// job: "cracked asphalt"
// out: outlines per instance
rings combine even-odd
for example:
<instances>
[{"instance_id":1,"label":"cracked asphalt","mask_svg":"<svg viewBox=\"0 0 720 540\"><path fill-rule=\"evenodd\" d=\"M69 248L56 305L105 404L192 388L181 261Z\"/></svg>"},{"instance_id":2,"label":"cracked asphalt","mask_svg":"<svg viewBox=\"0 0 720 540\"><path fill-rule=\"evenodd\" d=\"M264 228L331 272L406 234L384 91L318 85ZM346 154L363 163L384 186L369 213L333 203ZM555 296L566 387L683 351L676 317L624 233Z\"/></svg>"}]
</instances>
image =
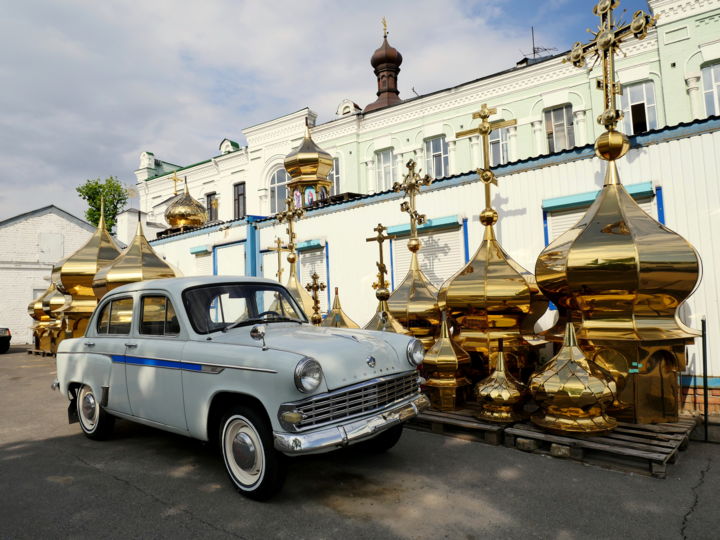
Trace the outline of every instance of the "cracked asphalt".
<instances>
[{"instance_id":1,"label":"cracked asphalt","mask_svg":"<svg viewBox=\"0 0 720 540\"><path fill-rule=\"evenodd\" d=\"M409 538L688 539L720 539L720 446L693 441L664 480L617 472L503 448L407 430L398 445L386 455L372 456L351 450L291 460L285 491L268 504L243 499L229 484L219 455L202 443L128 422L117 422L115 437L106 443L87 440L76 425L67 424L67 401L48 387L55 376L54 360L28 355L17 347L0 359L0 538L320 538Z\"/></svg>"}]
</instances>

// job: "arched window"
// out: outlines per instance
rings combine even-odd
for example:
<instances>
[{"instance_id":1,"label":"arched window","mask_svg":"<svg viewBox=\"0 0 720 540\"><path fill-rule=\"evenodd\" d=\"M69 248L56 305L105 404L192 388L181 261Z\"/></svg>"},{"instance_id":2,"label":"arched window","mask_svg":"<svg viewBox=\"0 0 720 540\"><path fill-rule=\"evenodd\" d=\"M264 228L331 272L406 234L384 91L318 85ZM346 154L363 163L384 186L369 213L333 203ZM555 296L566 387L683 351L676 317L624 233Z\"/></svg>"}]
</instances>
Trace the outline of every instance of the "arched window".
<instances>
[{"instance_id":1,"label":"arched window","mask_svg":"<svg viewBox=\"0 0 720 540\"><path fill-rule=\"evenodd\" d=\"M279 168L271 175L270 182L270 209L272 214L286 210L286 201L288 194L287 187L287 183L292 179L284 168Z\"/></svg>"},{"instance_id":2,"label":"arched window","mask_svg":"<svg viewBox=\"0 0 720 540\"><path fill-rule=\"evenodd\" d=\"M341 181L340 172L340 167L339 158L335 157L333 160L333 167L328 174L328 179L333 182L331 190L331 195L336 195L340 193L340 179Z\"/></svg>"},{"instance_id":3,"label":"arched window","mask_svg":"<svg viewBox=\"0 0 720 540\"><path fill-rule=\"evenodd\" d=\"M702 68L703 92L706 108L706 112L708 116L720 114L720 63L716 63Z\"/></svg>"}]
</instances>

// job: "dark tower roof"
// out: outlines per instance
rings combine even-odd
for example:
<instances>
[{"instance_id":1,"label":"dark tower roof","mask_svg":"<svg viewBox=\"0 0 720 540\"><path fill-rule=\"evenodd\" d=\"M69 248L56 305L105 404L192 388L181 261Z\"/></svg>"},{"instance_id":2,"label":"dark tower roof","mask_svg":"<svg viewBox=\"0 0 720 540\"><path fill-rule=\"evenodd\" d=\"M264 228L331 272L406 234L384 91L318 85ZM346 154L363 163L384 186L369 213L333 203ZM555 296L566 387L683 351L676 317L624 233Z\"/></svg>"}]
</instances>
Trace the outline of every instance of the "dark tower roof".
<instances>
[{"instance_id":1,"label":"dark tower roof","mask_svg":"<svg viewBox=\"0 0 720 540\"><path fill-rule=\"evenodd\" d=\"M371 64L374 69L378 84L377 99L372 103L366 106L363 112L366 113L374 110L401 103L397 86L397 78L402 60L402 56L400 52L389 44L385 32L381 46L374 52L371 58Z\"/></svg>"}]
</instances>

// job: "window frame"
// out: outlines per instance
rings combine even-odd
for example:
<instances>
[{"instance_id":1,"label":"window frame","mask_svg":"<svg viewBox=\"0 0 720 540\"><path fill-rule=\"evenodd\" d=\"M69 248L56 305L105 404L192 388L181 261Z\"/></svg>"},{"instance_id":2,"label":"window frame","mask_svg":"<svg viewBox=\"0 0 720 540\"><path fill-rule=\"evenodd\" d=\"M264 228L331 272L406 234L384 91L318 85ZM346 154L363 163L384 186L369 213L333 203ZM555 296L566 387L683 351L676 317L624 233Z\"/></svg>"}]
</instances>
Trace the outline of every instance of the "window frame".
<instances>
[{"instance_id":1,"label":"window frame","mask_svg":"<svg viewBox=\"0 0 720 540\"><path fill-rule=\"evenodd\" d=\"M650 80L643 80L622 87L622 93L620 97L621 107L624 117L622 121L624 132L628 135L634 135L644 133L653 130L657 128L657 108L654 81ZM635 131L632 112L634 105L644 104L646 131ZM632 89L641 86L642 96L642 101L632 101L631 96ZM649 103L648 94L648 85L651 89L652 103ZM648 112L652 108L652 117Z\"/></svg>"},{"instance_id":2,"label":"window frame","mask_svg":"<svg viewBox=\"0 0 720 540\"><path fill-rule=\"evenodd\" d=\"M333 157L333 165L332 169L328 172L328 177L332 182L332 188L330 194L332 195L336 195L340 193L339 188L341 178L340 161L340 157Z\"/></svg>"},{"instance_id":3,"label":"window frame","mask_svg":"<svg viewBox=\"0 0 720 540\"><path fill-rule=\"evenodd\" d=\"M720 62L716 62L705 65L701 68L702 92L706 116L720 115ZM709 105L713 105L711 111Z\"/></svg>"},{"instance_id":4,"label":"window frame","mask_svg":"<svg viewBox=\"0 0 720 540\"><path fill-rule=\"evenodd\" d=\"M284 211L286 208L286 202L287 198L290 194L287 185L290 182L291 178L284 167L280 166L274 170L270 175L269 180L270 213L275 214ZM280 199L277 198L278 190L281 187L285 192L285 196ZM284 176L285 182L278 182L278 176L281 172Z\"/></svg>"},{"instance_id":5,"label":"window frame","mask_svg":"<svg viewBox=\"0 0 720 540\"><path fill-rule=\"evenodd\" d=\"M182 326L178 316L178 312L169 296L167 294L159 292L148 292L142 294L139 299L139 305L137 330L137 334L143 338L178 338L182 333ZM152 334L144 333L142 329L144 310L144 302L146 298L165 298L165 312L163 330L163 334ZM168 322L168 304L172 307L175 314L175 318L177 319L178 329L177 333L167 333L166 330Z\"/></svg>"},{"instance_id":6,"label":"window frame","mask_svg":"<svg viewBox=\"0 0 720 540\"><path fill-rule=\"evenodd\" d=\"M378 192L390 190L395 180L395 160L394 149L390 147L375 152L376 180ZM389 170L389 186L386 180L386 174L383 174ZM389 163L385 161L389 155Z\"/></svg>"},{"instance_id":7,"label":"window frame","mask_svg":"<svg viewBox=\"0 0 720 540\"><path fill-rule=\"evenodd\" d=\"M545 126L545 131L548 153L555 153L571 149L575 147L574 121L572 104L568 103L543 110L543 122ZM558 144L558 132L556 128L561 124L555 122L554 113L561 110L563 113L563 121L562 125L565 144L561 149ZM547 122L550 118L550 123Z\"/></svg>"},{"instance_id":8,"label":"window frame","mask_svg":"<svg viewBox=\"0 0 720 540\"><path fill-rule=\"evenodd\" d=\"M97 314L94 319L92 328L95 334L100 337L106 337L129 336L133 335L135 314L135 298L131 295L124 295L110 298L103 304L101 308L96 311ZM132 313L128 333L110 333L109 331L112 318L112 308L114 303L122 300L130 300L132 303ZM110 311L107 323L107 328L105 332L100 332L100 323L102 320L102 315L109 306Z\"/></svg>"},{"instance_id":9,"label":"window frame","mask_svg":"<svg viewBox=\"0 0 720 540\"><path fill-rule=\"evenodd\" d=\"M242 181L233 184L233 213L234 219L241 219L247 216L247 209L246 182ZM243 213L239 212L239 203L240 199L238 191L238 187L242 186L242 207Z\"/></svg>"},{"instance_id":10,"label":"window frame","mask_svg":"<svg viewBox=\"0 0 720 540\"><path fill-rule=\"evenodd\" d=\"M508 127L503 127L498 129L494 129L490 132L489 141L490 165L493 167L505 164L509 162L509 146ZM499 150L499 161L495 162L495 153L493 150L496 145Z\"/></svg>"},{"instance_id":11,"label":"window frame","mask_svg":"<svg viewBox=\"0 0 720 540\"><path fill-rule=\"evenodd\" d=\"M429 138L424 140L425 164L425 169L428 174L435 179L449 177L449 147L445 134ZM441 170L439 174L435 167L435 159L440 158L440 166ZM433 142L439 141L440 146L439 150L433 150Z\"/></svg>"},{"instance_id":12,"label":"window frame","mask_svg":"<svg viewBox=\"0 0 720 540\"><path fill-rule=\"evenodd\" d=\"M213 201L218 201L217 194L216 190L205 194L206 207L208 218L208 222L218 221L218 213L219 201L216 206L212 205Z\"/></svg>"}]
</instances>

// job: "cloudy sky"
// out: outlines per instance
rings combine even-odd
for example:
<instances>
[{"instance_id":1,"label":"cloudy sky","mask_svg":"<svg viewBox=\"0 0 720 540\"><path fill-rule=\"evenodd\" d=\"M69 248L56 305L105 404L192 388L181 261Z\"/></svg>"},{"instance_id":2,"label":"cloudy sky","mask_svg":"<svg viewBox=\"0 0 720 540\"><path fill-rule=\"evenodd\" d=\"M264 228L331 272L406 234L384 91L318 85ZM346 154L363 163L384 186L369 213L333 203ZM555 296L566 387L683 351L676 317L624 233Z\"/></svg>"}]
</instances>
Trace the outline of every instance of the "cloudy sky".
<instances>
[{"instance_id":1,"label":"cloudy sky","mask_svg":"<svg viewBox=\"0 0 720 540\"><path fill-rule=\"evenodd\" d=\"M341 100L348 97L362 106L374 100L376 82L368 59L382 41L381 17L389 19L389 40L404 56L399 82L401 98L427 93L509 68L531 50L530 27L535 26L536 44L565 51L576 41L587 39L586 27L597 28L597 19L591 13L595 0L375 0L356 1L289 0L148 0L140 1L121 0L26 0L4 3L0 21L0 220L52 203L81 217L86 207L73 188L90 178L113 176L132 186L141 150L151 150L159 159L186 165L217 154L220 141L226 137L243 143L241 129L309 106L319 114L319 122L330 120ZM646 0L622 0L626 21L635 9L647 9Z\"/></svg>"}]
</instances>

